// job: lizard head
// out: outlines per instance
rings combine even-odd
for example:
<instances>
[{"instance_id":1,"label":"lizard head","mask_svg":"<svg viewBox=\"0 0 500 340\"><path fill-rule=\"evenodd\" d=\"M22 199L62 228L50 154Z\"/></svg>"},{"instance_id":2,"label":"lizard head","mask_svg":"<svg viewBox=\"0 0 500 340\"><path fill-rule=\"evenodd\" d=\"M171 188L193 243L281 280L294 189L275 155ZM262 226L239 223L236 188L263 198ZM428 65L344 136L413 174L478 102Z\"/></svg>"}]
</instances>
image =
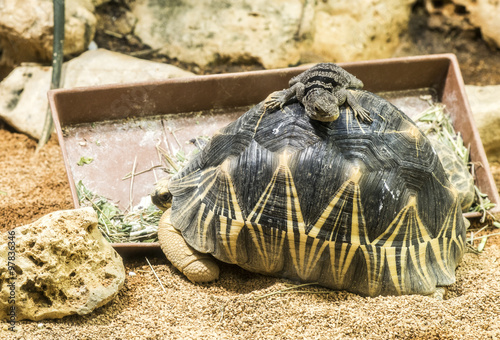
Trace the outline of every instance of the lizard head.
<instances>
[{"instance_id":1,"label":"lizard head","mask_svg":"<svg viewBox=\"0 0 500 340\"><path fill-rule=\"evenodd\" d=\"M306 113L310 118L316 120L320 121L329 122L336 120L339 116L339 107L337 98L330 92L320 88L314 88L307 93L303 100L303 103L305 107Z\"/></svg>"}]
</instances>

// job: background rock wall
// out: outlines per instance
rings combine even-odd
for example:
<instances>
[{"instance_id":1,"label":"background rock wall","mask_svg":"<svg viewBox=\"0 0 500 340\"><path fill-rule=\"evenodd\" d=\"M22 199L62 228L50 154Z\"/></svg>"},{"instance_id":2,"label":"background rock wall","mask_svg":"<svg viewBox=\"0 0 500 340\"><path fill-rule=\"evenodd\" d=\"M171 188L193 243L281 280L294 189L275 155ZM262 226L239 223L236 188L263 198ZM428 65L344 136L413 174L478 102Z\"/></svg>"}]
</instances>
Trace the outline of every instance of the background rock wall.
<instances>
[{"instance_id":1,"label":"background rock wall","mask_svg":"<svg viewBox=\"0 0 500 340\"><path fill-rule=\"evenodd\" d=\"M398 45L400 32L407 26L413 0L390 0L386 1L370 0L358 0L346 2L339 0L324 1L294 0L268 1L264 0L214 1L185 0L166 3L162 0L139 0L132 4L132 11L138 20L134 33L145 43L154 48L158 48L171 57L202 66L223 61L253 60L268 68L284 67L302 62L325 60L331 61L372 59L390 57Z\"/></svg>"}]
</instances>

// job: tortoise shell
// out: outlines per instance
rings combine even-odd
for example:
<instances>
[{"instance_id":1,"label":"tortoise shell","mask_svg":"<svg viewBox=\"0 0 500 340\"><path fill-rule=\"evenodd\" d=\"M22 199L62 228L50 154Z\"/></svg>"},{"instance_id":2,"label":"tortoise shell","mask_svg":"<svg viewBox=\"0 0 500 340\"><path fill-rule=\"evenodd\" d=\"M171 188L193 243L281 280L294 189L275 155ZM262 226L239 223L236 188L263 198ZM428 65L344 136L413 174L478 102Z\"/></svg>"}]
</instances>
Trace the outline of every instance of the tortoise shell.
<instances>
[{"instance_id":1,"label":"tortoise shell","mask_svg":"<svg viewBox=\"0 0 500 340\"><path fill-rule=\"evenodd\" d=\"M295 100L277 111L266 110L265 102L258 104L214 136L206 147L170 181L169 188L172 195L171 222L190 246L202 253L208 253L222 261L236 264L250 271L318 283L324 286L371 296L395 294L430 294L439 286L451 285L455 280L455 270L464 252L465 228L457 192L450 183L437 156L428 140L405 114L387 101L367 91L352 90L360 104L369 111L374 123L370 125L360 123L344 105L340 109L340 118L332 122L320 122L307 117L301 104Z\"/></svg>"}]
</instances>

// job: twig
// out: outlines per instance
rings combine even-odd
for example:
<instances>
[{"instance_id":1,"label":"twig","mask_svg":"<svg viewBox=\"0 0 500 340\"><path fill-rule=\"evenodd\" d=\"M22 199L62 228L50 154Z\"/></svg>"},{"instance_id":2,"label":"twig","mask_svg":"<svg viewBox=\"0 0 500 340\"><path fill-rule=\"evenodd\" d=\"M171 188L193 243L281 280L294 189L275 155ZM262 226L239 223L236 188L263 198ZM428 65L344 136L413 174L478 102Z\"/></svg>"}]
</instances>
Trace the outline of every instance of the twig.
<instances>
[{"instance_id":1,"label":"twig","mask_svg":"<svg viewBox=\"0 0 500 340\"><path fill-rule=\"evenodd\" d=\"M221 314L219 319L218 322L219 323L221 323L223 319L224 315L225 305L226 307L227 302L225 302L221 305L220 310L220 314Z\"/></svg>"},{"instance_id":2,"label":"twig","mask_svg":"<svg viewBox=\"0 0 500 340\"><path fill-rule=\"evenodd\" d=\"M148 55L154 53L155 53L161 50L162 49L159 48L155 49L150 49L137 51L128 53L128 55L132 56L137 57Z\"/></svg>"},{"instance_id":3,"label":"twig","mask_svg":"<svg viewBox=\"0 0 500 340\"><path fill-rule=\"evenodd\" d=\"M168 153L168 152L159 145L156 145L157 150L162 154L173 169L177 172L181 169L180 168Z\"/></svg>"},{"instance_id":4,"label":"twig","mask_svg":"<svg viewBox=\"0 0 500 340\"><path fill-rule=\"evenodd\" d=\"M151 169L153 170L153 174L155 179L155 183L159 182L158 181L157 176L155 170L155 166L153 166L153 161L151 161L151 165L152 165Z\"/></svg>"},{"instance_id":5,"label":"twig","mask_svg":"<svg viewBox=\"0 0 500 340\"><path fill-rule=\"evenodd\" d=\"M107 35L120 39L121 39L125 36L124 35L110 30L104 30L103 32Z\"/></svg>"},{"instance_id":6,"label":"twig","mask_svg":"<svg viewBox=\"0 0 500 340\"><path fill-rule=\"evenodd\" d=\"M174 132L171 128L172 127L168 127L170 133L171 133L175 140L181 150L183 150L183 146L182 146Z\"/></svg>"},{"instance_id":7,"label":"twig","mask_svg":"<svg viewBox=\"0 0 500 340\"><path fill-rule=\"evenodd\" d=\"M159 163L163 164L162 156L161 158L162 154L162 153L159 148L162 148L160 147L161 141L159 140L157 144L155 146L157 153Z\"/></svg>"},{"instance_id":8,"label":"twig","mask_svg":"<svg viewBox=\"0 0 500 340\"><path fill-rule=\"evenodd\" d=\"M466 243L466 246L468 250L476 254L480 254L482 252L480 252L469 243Z\"/></svg>"},{"instance_id":9,"label":"twig","mask_svg":"<svg viewBox=\"0 0 500 340\"><path fill-rule=\"evenodd\" d=\"M471 245L473 241L487 237L486 238L493 236L495 236L500 235L500 233L496 233L485 235L478 237L473 237L475 236L471 233L472 234L470 240Z\"/></svg>"},{"instance_id":10,"label":"twig","mask_svg":"<svg viewBox=\"0 0 500 340\"><path fill-rule=\"evenodd\" d=\"M496 236L500 235L500 233L494 233L492 234L485 235L482 237L487 237Z\"/></svg>"},{"instance_id":11,"label":"twig","mask_svg":"<svg viewBox=\"0 0 500 340\"><path fill-rule=\"evenodd\" d=\"M157 279L164 292L166 293L166 290L163 285L161 281L157 275L154 269L150 263L147 257L145 257L145 258L148 263L148 264L153 272L153 273Z\"/></svg>"},{"instance_id":12,"label":"twig","mask_svg":"<svg viewBox=\"0 0 500 340\"><path fill-rule=\"evenodd\" d=\"M135 173L137 158L137 156L135 156L133 167L131 175L130 189L129 192L129 211L132 211L133 203L133 185Z\"/></svg>"},{"instance_id":13,"label":"twig","mask_svg":"<svg viewBox=\"0 0 500 340\"><path fill-rule=\"evenodd\" d=\"M306 286L315 285L319 283L315 282L313 283L308 283L297 285L290 287L282 289L278 291L273 292L256 297L255 300L257 301L270 296L278 294L293 293L299 293L302 291L293 291L294 289ZM321 292L324 293L331 293L329 292Z\"/></svg>"},{"instance_id":14,"label":"twig","mask_svg":"<svg viewBox=\"0 0 500 340\"><path fill-rule=\"evenodd\" d=\"M134 173L134 177L135 176L148 172L152 170L154 171L155 168L159 168L164 166L160 164L158 165L153 165L153 163L152 162L152 166L148 169ZM133 174L129 173L123 177L122 180L124 180L128 179L132 177L132 175ZM156 174L155 177L156 179Z\"/></svg>"},{"instance_id":15,"label":"twig","mask_svg":"<svg viewBox=\"0 0 500 340\"><path fill-rule=\"evenodd\" d=\"M163 135L164 137L164 141L167 148L169 154L173 154L173 153L172 149L168 140L167 133L167 128L166 128L164 120L161 120L162 130Z\"/></svg>"}]
</instances>

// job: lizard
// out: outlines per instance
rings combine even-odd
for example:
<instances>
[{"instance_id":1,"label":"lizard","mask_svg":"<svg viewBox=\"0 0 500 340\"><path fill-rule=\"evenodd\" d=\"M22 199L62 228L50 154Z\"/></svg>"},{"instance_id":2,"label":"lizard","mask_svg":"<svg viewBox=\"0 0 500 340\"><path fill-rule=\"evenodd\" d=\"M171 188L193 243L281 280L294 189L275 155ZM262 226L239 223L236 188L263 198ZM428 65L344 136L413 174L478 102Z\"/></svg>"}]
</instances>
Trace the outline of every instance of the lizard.
<instances>
[{"instance_id":1,"label":"lizard","mask_svg":"<svg viewBox=\"0 0 500 340\"><path fill-rule=\"evenodd\" d=\"M339 116L339 107L346 102L353 111L355 117L369 124L373 121L368 111L362 107L351 92L351 89L361 89L363 86L363 82L334 63L319 63L302 73L292 78L289 83L289 88L272 93L266 101L266 109L276 109L288 103L295 96L298 101L304 105L306 113L311 119L328 122L336 120Z\"/></svg>"}]
</instances>

